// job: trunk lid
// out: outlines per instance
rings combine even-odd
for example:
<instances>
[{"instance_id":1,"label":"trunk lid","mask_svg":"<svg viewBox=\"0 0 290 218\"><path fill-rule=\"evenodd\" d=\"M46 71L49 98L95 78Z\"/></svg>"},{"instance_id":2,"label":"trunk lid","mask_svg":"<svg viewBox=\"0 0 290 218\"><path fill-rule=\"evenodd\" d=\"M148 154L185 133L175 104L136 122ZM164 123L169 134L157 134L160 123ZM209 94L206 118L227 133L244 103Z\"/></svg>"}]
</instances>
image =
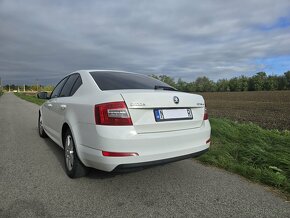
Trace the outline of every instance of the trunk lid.
<instances>
[{"instance_id":1,"label":"trunk lid","mask_svg":"<svg viewBox=\"0 0 290 218\"><path fill-rule=\"evenodd\" d=\"M180 130L197 128L201 127L203 122L204 110L204 101L203 97L199 95L180 92L174 91L152 90L127 90L122 90L121 95L126 103L131 117L132 121L137 133L163 132L166 131L176 131ZM162 122L156 118L158 113L166 114L166 116L172 116L173 113L176 119L166 120L162 120ZM186 116L186 111L192 114L192 118L183 119L182 116ZM177 101L176 96L179 102L175 104L174 100Z\"/></svg>"}]
</instances>

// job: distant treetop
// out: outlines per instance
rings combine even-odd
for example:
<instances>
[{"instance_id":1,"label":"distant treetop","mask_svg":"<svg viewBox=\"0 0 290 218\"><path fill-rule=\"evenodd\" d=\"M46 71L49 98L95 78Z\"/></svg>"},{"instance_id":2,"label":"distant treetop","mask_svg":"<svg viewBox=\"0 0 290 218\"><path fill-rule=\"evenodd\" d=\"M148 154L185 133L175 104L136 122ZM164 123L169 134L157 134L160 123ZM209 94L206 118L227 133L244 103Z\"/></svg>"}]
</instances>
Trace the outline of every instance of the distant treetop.
<instances>
[{"instance_id":1,"label":"distant treetop","mask_svg":"<svg viewBox=\"0 0 290 218\"><path fill-rule=\"evenodd\" d=\"M176 88L181 91L188 92L213 92L217 91L217 92L240 91L262 91L285 90L290 90L290 71L286 71L283 75L277 76L279 75L268 75L264 72L259 72L254 75L250 77L243 76L235 77L228 79L219 79L216 83L212 80L205 76L199 77L194 81L190 82L186 82L179 78L177 82L172 78L166 75L151 75L152 77L160 80Z\"/></svg>"}]
</instances>

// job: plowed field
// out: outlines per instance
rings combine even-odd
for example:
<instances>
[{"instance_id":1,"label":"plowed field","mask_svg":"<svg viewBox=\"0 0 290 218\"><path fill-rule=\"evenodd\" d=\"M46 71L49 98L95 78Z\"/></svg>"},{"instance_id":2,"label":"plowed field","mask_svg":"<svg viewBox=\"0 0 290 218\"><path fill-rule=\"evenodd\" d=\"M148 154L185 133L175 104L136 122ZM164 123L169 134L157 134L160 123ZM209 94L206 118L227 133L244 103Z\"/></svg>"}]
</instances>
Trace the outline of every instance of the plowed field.
<instances>
[{"instance_id":1,"label":"plowed field","mask_svg":"<svg viewBox=\"0 0 290 218\"><path fill-rule=\"evenodd\" d=\"M290 91L256 91L254 92L223 92L201 93L199 94L203 95L206 101L210 117L219 117L228 118L232 120L243 122L252 122L257 124L264 128L271 129L290 130Z\"/></svg>"}]
</instances>

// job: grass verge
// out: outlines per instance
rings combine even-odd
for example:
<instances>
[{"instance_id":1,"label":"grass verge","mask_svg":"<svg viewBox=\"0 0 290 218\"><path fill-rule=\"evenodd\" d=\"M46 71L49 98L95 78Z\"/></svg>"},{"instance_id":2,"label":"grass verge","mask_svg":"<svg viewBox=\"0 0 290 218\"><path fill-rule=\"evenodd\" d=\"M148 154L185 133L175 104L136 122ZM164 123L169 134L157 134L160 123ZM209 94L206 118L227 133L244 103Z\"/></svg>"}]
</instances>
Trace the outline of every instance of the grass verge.
<instances>
[{"instance_id":1,"label":"grass verge","mask_svg":"<svg viewBox=\"0 0 290 218\"><path fill-rule=\"evenodd\" d=\"M46 100L40 99L39 100L36 96L32 96L21 93L13 93L20 98L30 102L34 103L38 105L42 105L45 101Z\"/></svg>"},{"instance_id":2,"label":"grass verge","mask_svg":"<svg viewBox=\"0 0 290 218\"><path fill-rule=\"evenodd\" d=\"M210 151L198 158L198 160L204 163L216 166L241 175L255 182L259 182L276 188L285 193L287 198L290 199L290 131L267 130L260 128L258 125L250 123L239 123L231 121L227 119L215 118L211 118L210 120L212 127L212 142ZM45 100L38 99L34 96L30 96L19 93L15 93L18 97L36 104L41 105Z\"/></svg>"},{"instance_id":3,"label":"grass verge","mask_svg":"<svg viewBox=\"0 0 290 218\"><path fill-rule=\"evenodd\" d=\"M284 192L289 200L290 195L290 131L285 131L281 132L277 130L265 130L254 124L248 123L238 123L225 119L213 118L211 119L212 131L212 144L209 152L198 158L201 162L223 168L227 170L241 175L253 181L262 183L276 188Z\"/></svg>"}]
</instances>

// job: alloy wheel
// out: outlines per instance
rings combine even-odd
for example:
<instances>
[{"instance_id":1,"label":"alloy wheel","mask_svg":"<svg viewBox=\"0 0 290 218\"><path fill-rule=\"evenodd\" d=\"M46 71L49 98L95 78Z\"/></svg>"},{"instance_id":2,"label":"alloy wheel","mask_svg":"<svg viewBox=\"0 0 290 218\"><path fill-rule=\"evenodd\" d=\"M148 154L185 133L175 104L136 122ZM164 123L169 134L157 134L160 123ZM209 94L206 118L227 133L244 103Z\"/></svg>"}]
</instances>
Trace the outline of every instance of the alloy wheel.
<instances>
[{"instance_id":1,"label":"alloy wheel","mask_svg":"<svg viewBox=\"0 0 290 218\"><path fill-rule=\"evenodd\" d=\"M74 146L73 142L72 137L71 135L67 135L65 145L65 157L67 169L70 171L72 170L74 162Z\"/></svg>"}]
</instances>

